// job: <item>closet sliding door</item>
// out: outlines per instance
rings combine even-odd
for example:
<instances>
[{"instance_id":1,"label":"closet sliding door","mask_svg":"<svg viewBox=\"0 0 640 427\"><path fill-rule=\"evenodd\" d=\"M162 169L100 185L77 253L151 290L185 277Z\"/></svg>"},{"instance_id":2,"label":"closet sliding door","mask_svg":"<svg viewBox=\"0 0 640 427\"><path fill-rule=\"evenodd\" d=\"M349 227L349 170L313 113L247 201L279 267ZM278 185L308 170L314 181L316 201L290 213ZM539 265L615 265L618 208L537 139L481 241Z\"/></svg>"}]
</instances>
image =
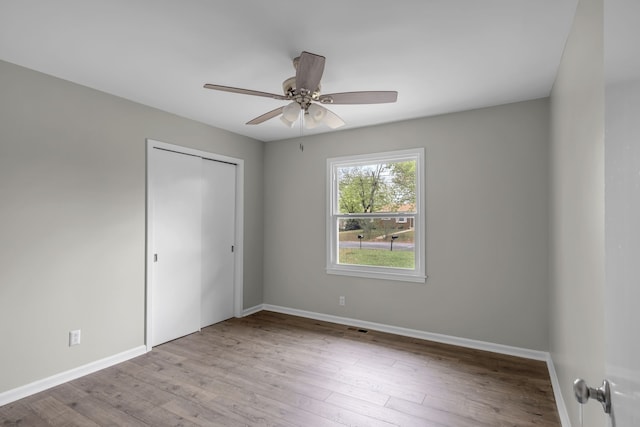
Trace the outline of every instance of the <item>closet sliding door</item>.
<instances>
[{"instance_id":1,"label":"closet sliding door","mask_svg":"<svg viewBox=\"0 0 640 427\"><path fill-rule=\"evenodd\" d=\"M202 289L201 312L201 328L233 317L234 311L234 281L235 259L234 237L235 231L236 165L207 159L202 159L203 190L202 229Z\"/></svg>"},{"instance_id":2,"label":"closet sliding door","mask_svg":"<svg viewBox=\"0 0 640 427\"><path fill-rule=\"evenodd\" d=\"M151 192L154 257L151 288L152 297L151 312L152 325L151 332L151 343L154 346L200 330L202 225L202 158L155 148L151 152L150 190Z\"/></svg>"}]
</instances>

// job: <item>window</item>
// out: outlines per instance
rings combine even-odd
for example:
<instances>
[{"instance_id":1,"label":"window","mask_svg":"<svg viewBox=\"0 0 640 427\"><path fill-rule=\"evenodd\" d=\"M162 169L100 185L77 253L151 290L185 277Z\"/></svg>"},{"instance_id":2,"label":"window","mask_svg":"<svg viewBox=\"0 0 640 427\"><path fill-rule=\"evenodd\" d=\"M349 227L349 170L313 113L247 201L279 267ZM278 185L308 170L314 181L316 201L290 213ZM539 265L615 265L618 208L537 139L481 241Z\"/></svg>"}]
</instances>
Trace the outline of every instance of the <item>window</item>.
<instances>
[{"instance_id":1,"label":"window","mask_svg":"<svg viewBox=\"0 0 640 427\"><path fill-rule=\"evenodd\" d=\"M425 282L424 241L424 169L423 164L424 148L327 159L328 204L327 227L327 273L332 274L421 282Z\"/></svg>"}]
</instances>

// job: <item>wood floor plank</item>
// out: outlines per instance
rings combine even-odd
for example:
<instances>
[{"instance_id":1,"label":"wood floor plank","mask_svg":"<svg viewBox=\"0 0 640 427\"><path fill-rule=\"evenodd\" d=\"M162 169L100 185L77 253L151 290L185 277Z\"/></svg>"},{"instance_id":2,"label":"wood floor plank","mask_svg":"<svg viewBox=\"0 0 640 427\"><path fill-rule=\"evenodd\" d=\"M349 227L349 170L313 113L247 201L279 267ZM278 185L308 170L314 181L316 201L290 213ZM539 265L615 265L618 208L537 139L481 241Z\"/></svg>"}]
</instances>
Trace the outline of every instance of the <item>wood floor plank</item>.
<instances>
[{"instance_id":1,"label":"wood floor plank","mask_svg":"<svg viewBox=\"0 0 640 427\"><path fill-rule=\"evenodd\" d=\"M30 404L28 406L50 425L55 426L66 426L70 425L82 427L99 427L99 425L58 400L52 396L47 396Z\"/></svg>"},{"instance_id":2,"label":"wood floor plank","mask_svg":"<svg viewBox=\"0 0 640 427\"><path fill-rule=\"evenodd\" d=\"M150 426L178 425L189 426L196 425L158 406L172 400L169 395L158 401L150 401L146 395L139 390L129 381L123 381L126 376L118 375L115 369L109 368L75 380L71 383L76 385L89 394L125 413L134 419Z\"/></svg>"},{"instance_id":3,"label":"wood floor plank","mask_svg":"<svg viewBox=\"0 0 640 427\"><path fill-rule=\"evenodd\" d=\"M196 364L191 364L187 361L174 364L170 362L171 357L167 357L167 361L156 361L156 365L162 367L160 376L168 376L173 380L178 377L182 378L181 383L185 386L185 378L188 377L187 383L195 384L190 389L203 387L197 392L188 394L191 399L197 396L198 400L205 401L207 406L218 405L217 408L232 407L234 413L244 420L254 424L259 424L263 423L262 414L271 415L273 419L282 418L281 423L288 424L293 421L295 425L303 425L305 420L313 425L337 425L329 420L320 418L313 413L296 410L303 406L310 398L287 390L282 387L282 381L276 387L267 382L256 381L257 377L254 373L247 378L230 370L217 368L213 365L203 367ZM165 357L166 350L158 350L155 357ZM205 389L215 389L215 393L205 391ZM323 392L324 399L331 392ZM177 392L175 385L170 391ZM252 408L258 406L258 412ZM245 369L252 369L248 365Z\"/></svg>"},{"instance_id":4,"label":"wood floor plank","mask_svg":"<svg viewBox=\"0 0 640 427\"><path fill-rule=\"evenodd\" d=\"M269 344L264 344L260 349L248 349L238 345L234 350L240 352L234 356L235 360L242 361L245 365L253 362L245 358L244 353L249 353L252 357L259 356L260 362L253 366L260 367L268 372L289 378L294 381L326 388L354 397L383 405L390 395L402 397L419 403L424 399L424 392L406 390L402 385L380 385L376 378L373 384L365 386L363 378L357 374L346 377L345 373L350 369L352 362L327 368L322 362L322 357L297 354L295 349L275 356L264 349ZM359 373L365 372L361 369Z\"/></svg>"},{"instance_id":5,"label":"wood floor plank","mask_svg":"<svg viewBox=\"0 0 640 427\"><path fill-rule=\"evenodd\" d=\"M482 420L475 418L467 417L459 415L459 411L451 410L455 408L448 406L442 409L432 407L418 404L397 398L391 398L386 406L397 411L415 416L424 420L424 423L430 425L434 423L450 427L495 427L495 424L487 424Z\"/></svg>"},{"instance_id":6,"label":"wood floor plank","mask_svg":"<svg viewBox=\"0 0 640 427\"><path fill-rule=\"evenodd\" d=\"M354 412L363 414L373 419L398 425L407 426L423 426L425 423L425 419L417 417L410 413L398 411L393 408L373 404L348 396L343 395L339 393L333 393L326 401ZM444 426L434 421L430 424L434 427L442 427Z\"/></svg>"},{"instance_id":7,"label":"wood floor plank","mask_svg":"<svg viewBox=\"0 0 640 427\"><path fill-rule=\"evenodd\" d=\"M45 391L0 408L0 425L151 426L322 426L432 426L463 427L480 426L559 427L560 423L546 364L541 362L281 314L263 311L253 315L216 324L199 332L159 346L145 355Z\"/></svg>"},{"instance_id":8,"label":"wood floor plank","mask_svg":"<svg viewBox=\"0 0 640 427\"><path fill-rule=\"evenodd\" d=\"M389 396L379 392L361 387L355 387L351 384L340 382L331 378L332 372L321 372L321 368L303 364L301 368L296 359L275 357L257 349L252 350L242 347L234 348L233 360L238 363L234 366L227 363L220 367L217 360L210 360L202 362L209 370L218 369L225 369L220 374L228 375L233 372L244 372L251 370L249 381L253 380L255 375L267 380L272 379L281 384L286 384L288 388L296 388L301 394L306 394L310 397L323 400L334 390L382 405L386 402ZM198 370L197 365L192 368Z\"/></svg>"},{"instance_id":9,"label":"wood floor plank","mask_svg":"<svg viewBox=\"0 0 640 427\"><path fill-rule=\"evenodd\" d=\"M306 396L312 393L302 390L298 393L289 389L287 385L293 385L296 389L300 386L308 388L311 386L303 382L303 378L290 382L282 376L268 374L264 376L254 372L256 368L246 365L242 368L243 373L231 369L223 370L209 364L206 369L195 365L183 365L183 369L197 371L201 384L212 385L219 390L224 390L223 397L235 399L240 402L247 402L253 405L259 400L263 411L269 411L277 416L278 411L286 415L286 421L294 420L299 417L299 425L337 425L333 420L349 420L349 425L367 425L371 423L366 418L327 404L322 401L332 393L325 390L320 400ZM163 372L171 371L171 366L166 366ZM302 411L299 416L295 412L295 408ZM214 401L220 401L220 397L216 397ZM315 416L316 415L326 418L322 419Z\"/></svg>"},{"instance_id":10,"label":"wood floor plank","mask_svg":"<svg viewBox=\"0 0 640 427\"><path fill-rule=\"evenodd\" d=\"M132 427L143 427L146 425L116 408L79 389L71 383L66 383L56 387L51 391L56 397L60 401L74 410L101 426L120 426L125 425Z\"/></svg>"},{"instance_id":11,"label":"wood floor plank","mask_svg":"<svg viewBox=\"0 0 640 427\"><path fill-rule=\"evenodd\" d=\"M3 426L30 426L37 427L50 426L45 420L41 418L30 408L26 404L27 399L23 399L0 407L0 420Z\"/></svg>"}]
</instances>

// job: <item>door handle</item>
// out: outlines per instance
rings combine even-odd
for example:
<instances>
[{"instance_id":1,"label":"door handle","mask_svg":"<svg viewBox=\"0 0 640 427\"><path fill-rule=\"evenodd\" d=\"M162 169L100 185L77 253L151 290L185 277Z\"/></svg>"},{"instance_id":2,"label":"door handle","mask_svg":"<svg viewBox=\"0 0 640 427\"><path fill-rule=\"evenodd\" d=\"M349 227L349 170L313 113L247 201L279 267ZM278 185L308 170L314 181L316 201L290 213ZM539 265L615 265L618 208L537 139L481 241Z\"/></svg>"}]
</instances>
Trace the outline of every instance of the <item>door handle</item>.
<instances>
[{"instance_id":1,"label":"door handle","mask_svg":"<svg viewBox=\"0 0 640 427\"><path fill-rule=\"evenodd\" d=\"M605 413L610 414L611 412L611 398L610 385L608 380L604 379L602 386L596 389L589 387L583 379L576 379L573 384L574 393L577 400L580 404L586 404L590 398L599 401L602 405Z\"/></svg>"},{"instance_id":2,"label":"door handle","mask_svg":"<svg viewBox=\"0 0 640 427\"><path fill-rule=\"evenodd\" d=\"M158 255L156 252L154 255L154 262L157 262L158 260Z\"/></svg>"}]
</instances>

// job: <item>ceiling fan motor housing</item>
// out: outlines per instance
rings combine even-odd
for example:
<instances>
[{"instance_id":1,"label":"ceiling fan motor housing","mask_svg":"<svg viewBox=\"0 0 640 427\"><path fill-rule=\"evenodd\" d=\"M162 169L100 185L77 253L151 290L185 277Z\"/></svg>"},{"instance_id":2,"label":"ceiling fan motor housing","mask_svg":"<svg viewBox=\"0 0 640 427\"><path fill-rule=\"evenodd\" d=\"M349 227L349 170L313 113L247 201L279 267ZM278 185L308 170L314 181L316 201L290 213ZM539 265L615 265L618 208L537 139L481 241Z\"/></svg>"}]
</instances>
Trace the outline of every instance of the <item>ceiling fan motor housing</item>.
<instances>
[{"instance_id":1,"label":"ceiling fan motor housing","mask_svg":"<svg viewBox=\"0 0 640 427\"><path fill-rule=\"evenodd\" d=\"M308 94L308 91L303 91L306 93L299 93L296 89L296 77L294 76L287 79L282 83L283 91L284 95L289 97L293 100L299 103L305 110L312 101L318 101L320 96L320 83L314 92Z\"/></svg>"}]
</instances>

